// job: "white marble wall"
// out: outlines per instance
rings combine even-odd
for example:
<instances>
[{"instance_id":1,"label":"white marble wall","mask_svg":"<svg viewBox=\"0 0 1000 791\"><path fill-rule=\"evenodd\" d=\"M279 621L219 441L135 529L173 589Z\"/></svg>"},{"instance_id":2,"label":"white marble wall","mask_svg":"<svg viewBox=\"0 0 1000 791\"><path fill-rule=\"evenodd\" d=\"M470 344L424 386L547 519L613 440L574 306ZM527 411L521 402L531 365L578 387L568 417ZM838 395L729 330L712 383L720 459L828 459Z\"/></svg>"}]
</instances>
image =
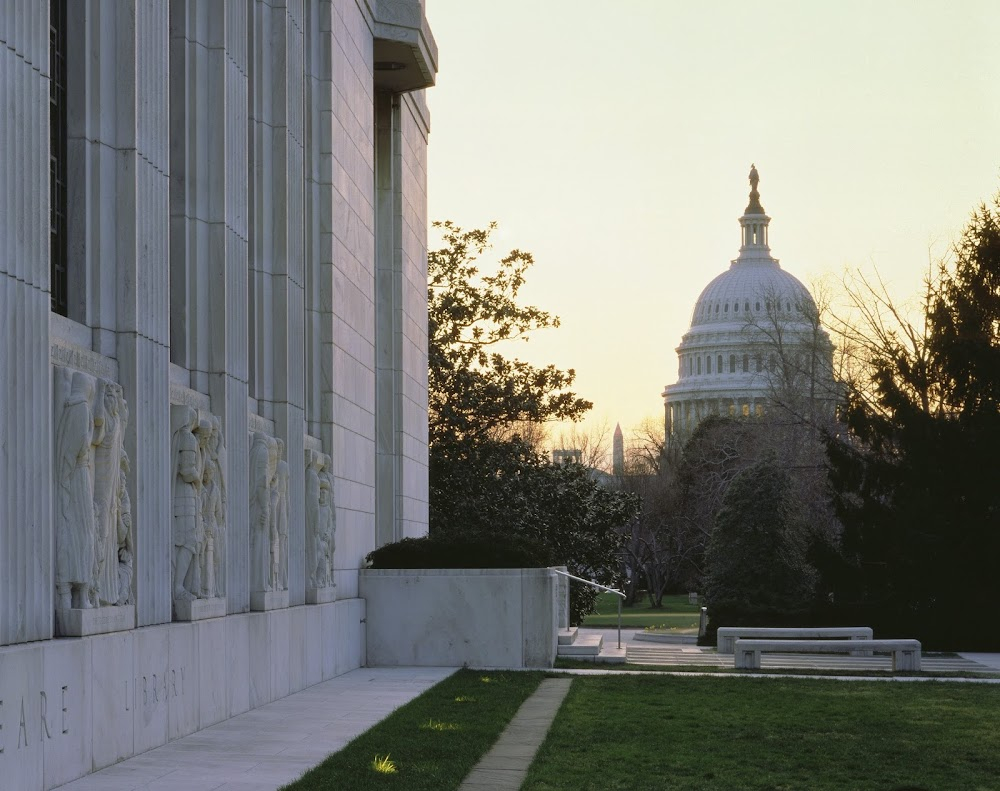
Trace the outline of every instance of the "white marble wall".
<instances>
[{"instance_id":1,"label":"white marble wall","mask_svg":"<svg viewBox=\"0 0 1000 791\"><path fill-rule=\"evenodd\" d=\"M0 648L0 775L2 787L27 791L48 789L333 677L365 664L364 626L365 602L357 598L320 605L310 605L262 613L247 613L193 623L176 623L78 639L61 639Z\"/></svg>"},{"instance_id":2,"label":"white marble wall","mask_svg":"<svg viewBox=\"0 0 1000 791\"><path fill-rule=\"evenodd\" d=\"M0 344L0 480L0 644L46 639L53 634L53 585L39 584L51 579L51 453L49 343L49 276L48 129L49 83L47 6L30 0L14 0L0 6L0 155L6 160L0 164L0 312L4 327Z\"/></svg>"},{"instance_id":3,"label":"white marble wall","mask_svg":"<svg viewBox=\"0 0 1000 791\"><path fill-rule=\"evenodd\" d=\"M407 41L415 30L418 83L427 86L436 55L417 0L253 0L247 3L141 0L70 4L67 30L70 295L67 317L51 314L49 273L48 24L46 1L8 0L0 9L0 314L6 322L0 352L0 580L0 775L29 790L47 788L364 663L364 602L357 598L359 565L378 542L426 531L426 322L425 309L427 112L420 92L391 98L385 218L376 223L375 53L380 41ZM135 550L135 629L79 639L53 640L51 363L120 383L131 414L125 437ZM172 496L170 403L190 403L221 418L227 451L227 616L196 623L171 623ZM260 421L285 442L289 471L289 610L250 614L248 432ZM337 528L334 577L340 602L305 606L304 447L331 455ZM376 443L382 433L382 460L394 473L381 491L392 512L383 537L376 534ZM382 244L386 287L376 292L376 243ZM376 410L376 370L386 383L386 410ZM377 361L376 337L385 338L391 353Z\"/></svg>"}]
</instances>

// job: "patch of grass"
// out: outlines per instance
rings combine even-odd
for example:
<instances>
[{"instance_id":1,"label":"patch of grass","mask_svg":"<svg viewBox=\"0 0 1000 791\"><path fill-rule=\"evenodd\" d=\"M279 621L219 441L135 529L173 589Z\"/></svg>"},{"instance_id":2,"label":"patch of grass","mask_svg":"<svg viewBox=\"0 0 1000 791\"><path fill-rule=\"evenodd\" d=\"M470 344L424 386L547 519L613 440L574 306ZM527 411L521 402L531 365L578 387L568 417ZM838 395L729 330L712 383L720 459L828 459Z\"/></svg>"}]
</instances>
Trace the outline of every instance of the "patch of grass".
<instances>
[{"instance_id":1,"label":"patch of grass","mask_svg":"<svg viewBox=\"0 0 1000 791\"><path fill-rule=\"evenodd\" d=\"M461 670L408 703L291 784L282 791L326 791L333 788L366 791L373 789L404 789L408 791L447 791L457 788L471 769L492 746L525 699L535 691L545 674L540 672L491 673L488 677L480 672Z\"/></svg>"},{"instance_id":2,"label":"patch of grass","mask_svg":"<svg viewBox=\"0 0 1000 791\"><path fill-rule=\"evenodd\" d=\"M695 791L803 789L814 791L920 789L936 791L996 789L1000 770L1000 686L933 683L897 683L803 679L712 679L637 675L577 677L522 787L524 791L567 789L582 791Z\"/></svg>"},{"instance_id":3,"label":"patch of grass","mask_svg":"<svg viewBox=\"0 0 1000 791\"><path fill-rule=\"evenodd\" d=\"M697 634L700 611L699 606L689 604L686 595L663 596L663 607L659 609L651 608L648 598L631 607L622 607L622 627L640 629L648 627L681 634ZM617 612L617 596L609 593L603 593L598 596L597 609L594 613L585 617L582 625L586 627L616 627L618 623Z\"/></svg>"}]
</instances>

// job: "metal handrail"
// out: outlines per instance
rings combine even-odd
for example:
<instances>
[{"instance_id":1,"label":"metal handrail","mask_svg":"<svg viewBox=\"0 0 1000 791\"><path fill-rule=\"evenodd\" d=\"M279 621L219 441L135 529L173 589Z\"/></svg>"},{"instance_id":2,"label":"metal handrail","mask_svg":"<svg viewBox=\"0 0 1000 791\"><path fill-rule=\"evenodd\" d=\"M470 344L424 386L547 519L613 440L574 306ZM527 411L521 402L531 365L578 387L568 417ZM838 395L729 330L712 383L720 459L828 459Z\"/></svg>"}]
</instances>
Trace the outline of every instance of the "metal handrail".
<instances>
[{"instance_id":1,"label":"metal handrail","mask_svg":"<svg viewBox=\"0 0 1000 791\"><path fill-rule=\"evenodd\" d=\"M549 568L556 573L585 584L616 595L618 597L618 649L621 650L621 629L622 607L622 601L626 596L623 592L571 574L554 567Z\"/></svg>"}]
</instances>

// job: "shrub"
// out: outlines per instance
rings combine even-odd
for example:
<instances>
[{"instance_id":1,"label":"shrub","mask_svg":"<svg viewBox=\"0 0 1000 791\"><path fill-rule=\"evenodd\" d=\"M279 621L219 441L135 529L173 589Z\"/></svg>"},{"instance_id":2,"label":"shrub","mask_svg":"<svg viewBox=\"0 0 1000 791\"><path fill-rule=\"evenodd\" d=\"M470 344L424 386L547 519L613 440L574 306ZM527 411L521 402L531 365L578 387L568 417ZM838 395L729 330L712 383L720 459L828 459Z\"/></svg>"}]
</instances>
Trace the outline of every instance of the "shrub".
<instances>
[{"instance_id":1,"label":"shrub","mask_svg":"<svg viewBox=\"0 0 1000 791\"><path fill-rule=\"evenodd\" d=\"M544 567L550 565L542 544L515 536L502 543L488 536L471 535L463 537L438 538L431 536L404 539L398 542L387 544L369 553L366 558L372 568L380 569L481 568L523 568Z\"/></svg>"}]
</instances>

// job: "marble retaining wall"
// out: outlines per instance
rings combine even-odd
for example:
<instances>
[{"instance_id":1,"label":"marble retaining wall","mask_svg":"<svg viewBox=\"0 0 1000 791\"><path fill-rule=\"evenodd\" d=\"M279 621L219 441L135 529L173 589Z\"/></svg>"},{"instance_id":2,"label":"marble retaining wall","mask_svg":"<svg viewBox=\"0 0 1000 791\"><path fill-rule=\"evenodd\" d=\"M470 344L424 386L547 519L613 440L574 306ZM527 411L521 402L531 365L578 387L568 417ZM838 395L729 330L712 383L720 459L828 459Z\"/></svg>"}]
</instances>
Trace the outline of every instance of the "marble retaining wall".
<instances>
[{"instance_id":1,"label":"marble retaining wall","mask_svg":"<svg viewBox=\"0 0 1000 791\"><path fill-rule=\"evenodd\" d=\"M216 618L193 623L173 623L84 638L60 639L0 649L0 787L28 791L44 791L366 664L364 600L350 599L330 603Z\"/></svg>"},{"instance_id":2,"label":"marble retaining wall","mask_svg":"<svg viewBox=\"0 0 1000 791\"><path fill-rule=\"evenodd\" d=\"M535 569L501 569L361 570L360 591L367 603L367 657L372 666L479 666L519 668L552 667L556 657L561 596L558 575L547 568Z\"/></svg>"}]
</instances>

